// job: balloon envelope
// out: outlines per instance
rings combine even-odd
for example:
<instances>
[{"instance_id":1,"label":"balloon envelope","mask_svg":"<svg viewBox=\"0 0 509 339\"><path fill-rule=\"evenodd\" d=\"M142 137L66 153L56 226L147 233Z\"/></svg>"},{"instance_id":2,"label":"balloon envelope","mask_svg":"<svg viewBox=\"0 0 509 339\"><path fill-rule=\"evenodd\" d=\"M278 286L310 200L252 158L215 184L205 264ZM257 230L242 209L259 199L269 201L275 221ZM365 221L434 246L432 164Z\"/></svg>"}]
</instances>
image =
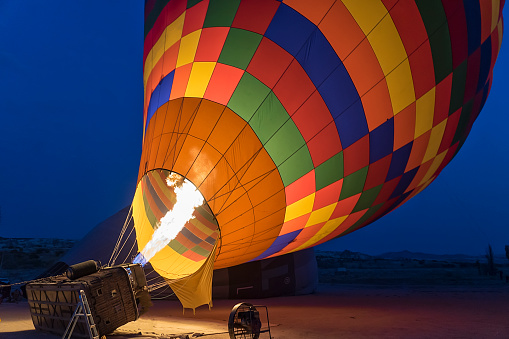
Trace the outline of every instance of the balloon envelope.
<instances>
[{"instance_id":1,"label":"balloon envelope","mask_svg":"<svg viewBox=\"0 0 509 339\"><path fill-rule=\"evenodd\" d=\"M139 183L133 206L133 215L140 249L149 240L156 223L152 217L172 207L155 184L163 171L175 172L190 180L202 193L208 204L194 217L210 222L200 230L188 223L177 244L169 245L152 264L157 271L185 276L203 263L213 241L217 243L215 269L305 249L357 230L390 212L427 187L459 151L487 98L492 80L494 65L502 39L502 2L487 0L475 1L387 0L359 1L255 0L147 1L145 10L144 80L145 95L143 148L139 172Z\"/></svg>"}]
</instances>

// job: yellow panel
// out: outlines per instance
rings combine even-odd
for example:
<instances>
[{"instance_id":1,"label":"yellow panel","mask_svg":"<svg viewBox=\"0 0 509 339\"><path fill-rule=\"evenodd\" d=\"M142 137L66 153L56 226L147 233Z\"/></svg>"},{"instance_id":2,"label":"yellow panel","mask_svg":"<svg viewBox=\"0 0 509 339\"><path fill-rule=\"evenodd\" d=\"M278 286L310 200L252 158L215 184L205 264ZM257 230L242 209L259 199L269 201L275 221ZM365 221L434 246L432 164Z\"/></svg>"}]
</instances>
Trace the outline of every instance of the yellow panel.
<instances>
[{"instance_id":1,"label":"yellow panel","mask_svg":"<svg viewBox=\"0 0 509 339\"><path fill-rule=\"evenodd\" d=\"M204 94L210 80L213 71L216 64L215 62L197 62L193 64L190 76L187 87L185 93L185 97L195 97L202 98Z\"/></svg>"},{"instance_id":2,"label":"yellow panel","mask_svg":"<svg viewBox=\"0 0 509 339\"><path fill-rule=\"evenodd\" d=\"M319 209L312 212L305 226L306 227L312 226L323 222L326 222L330 217L334 211L335 207L336 207L337 203L332 204Z\"/></svg>"},{"instance_id":3,"label":"yellow panel","mask_svg":"<svg viewBox=\"0 0 509 339\"><path fill-rule=\"evenodd\" d=\"M447 154L448 150L446 150L440 154L435 157L432 164L428 170L428 171L424 177L419 184L420 185L421 185L427 182L428 180L432 178L444 159L446 154Z\"/></svg>"},{"instance_id":4,"label":"yellow panel","mask_svg":"<svg viewBox=\"0 0 509 339\"><path fill-rule=\"evenodd\" d=\"M360 27L363 31L365 35L368 35L369 33L382 18L388 13L386 8L383 3L379 0L343 0L344 5L346 6Z\"/></svg>"},{"instance_id":5,"label":"yellow panel","mask_svg":"<svg viewBox=\"0 0 509 339\"><path fill-rule=\"evenodd\" d=\"M408 60L406 60L398 66L394 71L387 75L386 79L388 88L390 95L394 115L395 115L407 107L415 101L415 94L410 66Z\"/></svg>"},{"instance_id":6,"label":"yellow panel","mask_svg":"<svg viewBox=\"0 0 509 339\"><path fill-rule=\"evenodd\" d=\"M303 244L294 250L297 251L306 248L315 244L327 236L339 227L343 222L349 215L348 215L327 221L323 227L311 238Z\"/></svg>"},{"instance_id":7,"label":"yellow panel","mask_svg":"<svg viewBox=\"0 0 509 339\"><path fill-rule=\"evenodd\" d=\"M181 39L185 16L185 12L181 15L167 27L161 36L148 54L146 58L144 70L144 83L146 87L148 78L153 68L157 63L167 49L168 49L179 40Z\"/></svg>"},{"instance_id":8,"label":"yellow panel","mask_svg":"<svg viewBox=\"0 0 509 339\"><path fill-rule=\"evenodd\" d=\"M492 10L492 14L491 31L493 32L495 30L499 20L500 1L501 0L492 0L492 5L491 3Z\"/></svg>"},{"instance_id":9,"label":"yellow panel","mask_svg":"<svg viewBox=\"0 0 509 339\"><path fill-rule=\"evenodd\" d=\"M424 163L430 160L435 157L439 149L445 130L447 122L447 119L446 119L432 129L431 134L426 151L422 163Z\"/></svg>"},{"instance_id":10,"label":"yellow panel","mask_svg":"<svg viewBox=\"0 0 509 339\"><path fill-rule=\"evenodd\" d=\"M177 68L190 63L194 61L195 56L201 33L201 29L189 34L183 37L182 37L178 56L177 61L176 68Z\"/></svg>"},{"instance_id":11,"label":"yellow panel","mask_svg":"<svg viewBox=\"0 0 509 339\"><path fill-rule=\"evenodd\" d=\"M367 37L371 45L385 76L386 76L398 66L403 60L407 59L407 55L399 34L390 16L386 16L374 29Z\"/></svg>"},{"instance_id":12,"label":"yellow panel","mask_svg":"<svg viewBox=\"0 0 509 339\"><path fill-rule=\"evenodd\" d=\"M435 102L435 86L433 88L416 101L416 117L414 139L425 133L431 129L433 125L434 110Z\"/></svg>"},{"instance_id":13,"label":"yellow panel","mask_svg":"<svg viewBox=\"0 0 509 339\"><path fill-rule=\"evenodd\" d=\"M286 222L294 219L298 217L306 214L312 212L315 197L315 193L313 193L288 206L287 207L284 221Z\"/></svg>"}]
</instances>

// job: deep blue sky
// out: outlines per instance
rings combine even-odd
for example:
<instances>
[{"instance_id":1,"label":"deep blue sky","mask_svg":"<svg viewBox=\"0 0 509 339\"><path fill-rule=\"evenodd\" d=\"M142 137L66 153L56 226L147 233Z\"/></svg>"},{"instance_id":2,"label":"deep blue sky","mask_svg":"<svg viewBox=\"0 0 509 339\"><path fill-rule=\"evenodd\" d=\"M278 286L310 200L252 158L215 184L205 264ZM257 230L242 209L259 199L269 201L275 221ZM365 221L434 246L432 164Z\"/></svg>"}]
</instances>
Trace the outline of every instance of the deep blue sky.
<instances>
[{"instance_id":1,"label":"deep blue sky","mask_svg":"<svg viewBox=\"0 0 509 339\"><path fill-rule=\"evenodd\" d=\"M143 87L142 79L143 1L27 1L5 0L0 3L0 153L0 206L1 210L0 237L45 237L80 238L98 223L130 203L134 194L141 151ZM490 243L498 254L504 251L503 246L509 243L509 219L507 209L509 182L506 178L509 165L507 131L509 112L507 108L507 83L509 51L505 40L496 65L493 86L486 104L461 151L427 189L398 209L376 222L354 233L320 246L321 249L347 249L372 254L405 249L433 253L455 253L482 254Z\"/></svg>"}]
</instances>

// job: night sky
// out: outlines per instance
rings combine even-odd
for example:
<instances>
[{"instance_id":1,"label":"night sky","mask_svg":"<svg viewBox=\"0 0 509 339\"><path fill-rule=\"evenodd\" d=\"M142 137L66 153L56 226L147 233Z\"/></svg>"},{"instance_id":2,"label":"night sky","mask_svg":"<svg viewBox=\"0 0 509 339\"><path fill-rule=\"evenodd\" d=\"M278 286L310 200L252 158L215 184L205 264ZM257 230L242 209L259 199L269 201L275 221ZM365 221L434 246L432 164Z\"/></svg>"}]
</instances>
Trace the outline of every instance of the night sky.
<instances>
[{"instance_id":1,"label":"night sky","mask_svg":"<svg viewBox=\"0 0 509 339\"><path fill-rule=\"evenodd\" d=\"M2 157L0 164L0 237L53 237L79 239L100 222L131 203L135 191L142 140L143 89L142 72L143 22L143 1L27 1L5 0L0 3L0 117L0 150ZM483 254L490 243L498 254L504 252L504 245L509 245L509 220L507 209L509 182L506 178L509 166L507 128L509 124L509 110L507 106L507 76L509 72L509 51L504 40L497 62L491 93L465 144L459 153L428 188L398 209L374 223L358 231L320 246L320 249L352 250L372 254L393 251L407 250L441 254ZM504 12L506 19L509 14L506 6Z\"/></svg>"}]
</instances>

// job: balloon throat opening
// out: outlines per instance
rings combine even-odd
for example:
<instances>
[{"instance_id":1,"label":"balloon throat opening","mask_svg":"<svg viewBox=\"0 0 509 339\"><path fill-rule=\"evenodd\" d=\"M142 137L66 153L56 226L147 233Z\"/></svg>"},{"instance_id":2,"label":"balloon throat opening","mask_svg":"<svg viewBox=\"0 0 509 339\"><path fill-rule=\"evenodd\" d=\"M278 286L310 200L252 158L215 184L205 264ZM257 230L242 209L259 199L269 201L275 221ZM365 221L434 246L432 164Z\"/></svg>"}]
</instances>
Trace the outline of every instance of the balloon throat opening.
<instances>
[{"instance_id":1,"label":"balloon throat opening","mask_svg":"<svg viewBox=\"0 0 509 339\"><path fill-rule=\"evenodd\" d=\"M138 254L133 261L134 264L138 263L143 266L156 254L172 241L182 230L188 221L192 218L196 208L204 204L204 198L199 190L195 187L193 183L181 175L174 172L168 172L165 182L169 189L174 191L176 201L172 208L167 211L157 222L154 228L154 232L150 240Z\"/></svg>"}]
</instances>

